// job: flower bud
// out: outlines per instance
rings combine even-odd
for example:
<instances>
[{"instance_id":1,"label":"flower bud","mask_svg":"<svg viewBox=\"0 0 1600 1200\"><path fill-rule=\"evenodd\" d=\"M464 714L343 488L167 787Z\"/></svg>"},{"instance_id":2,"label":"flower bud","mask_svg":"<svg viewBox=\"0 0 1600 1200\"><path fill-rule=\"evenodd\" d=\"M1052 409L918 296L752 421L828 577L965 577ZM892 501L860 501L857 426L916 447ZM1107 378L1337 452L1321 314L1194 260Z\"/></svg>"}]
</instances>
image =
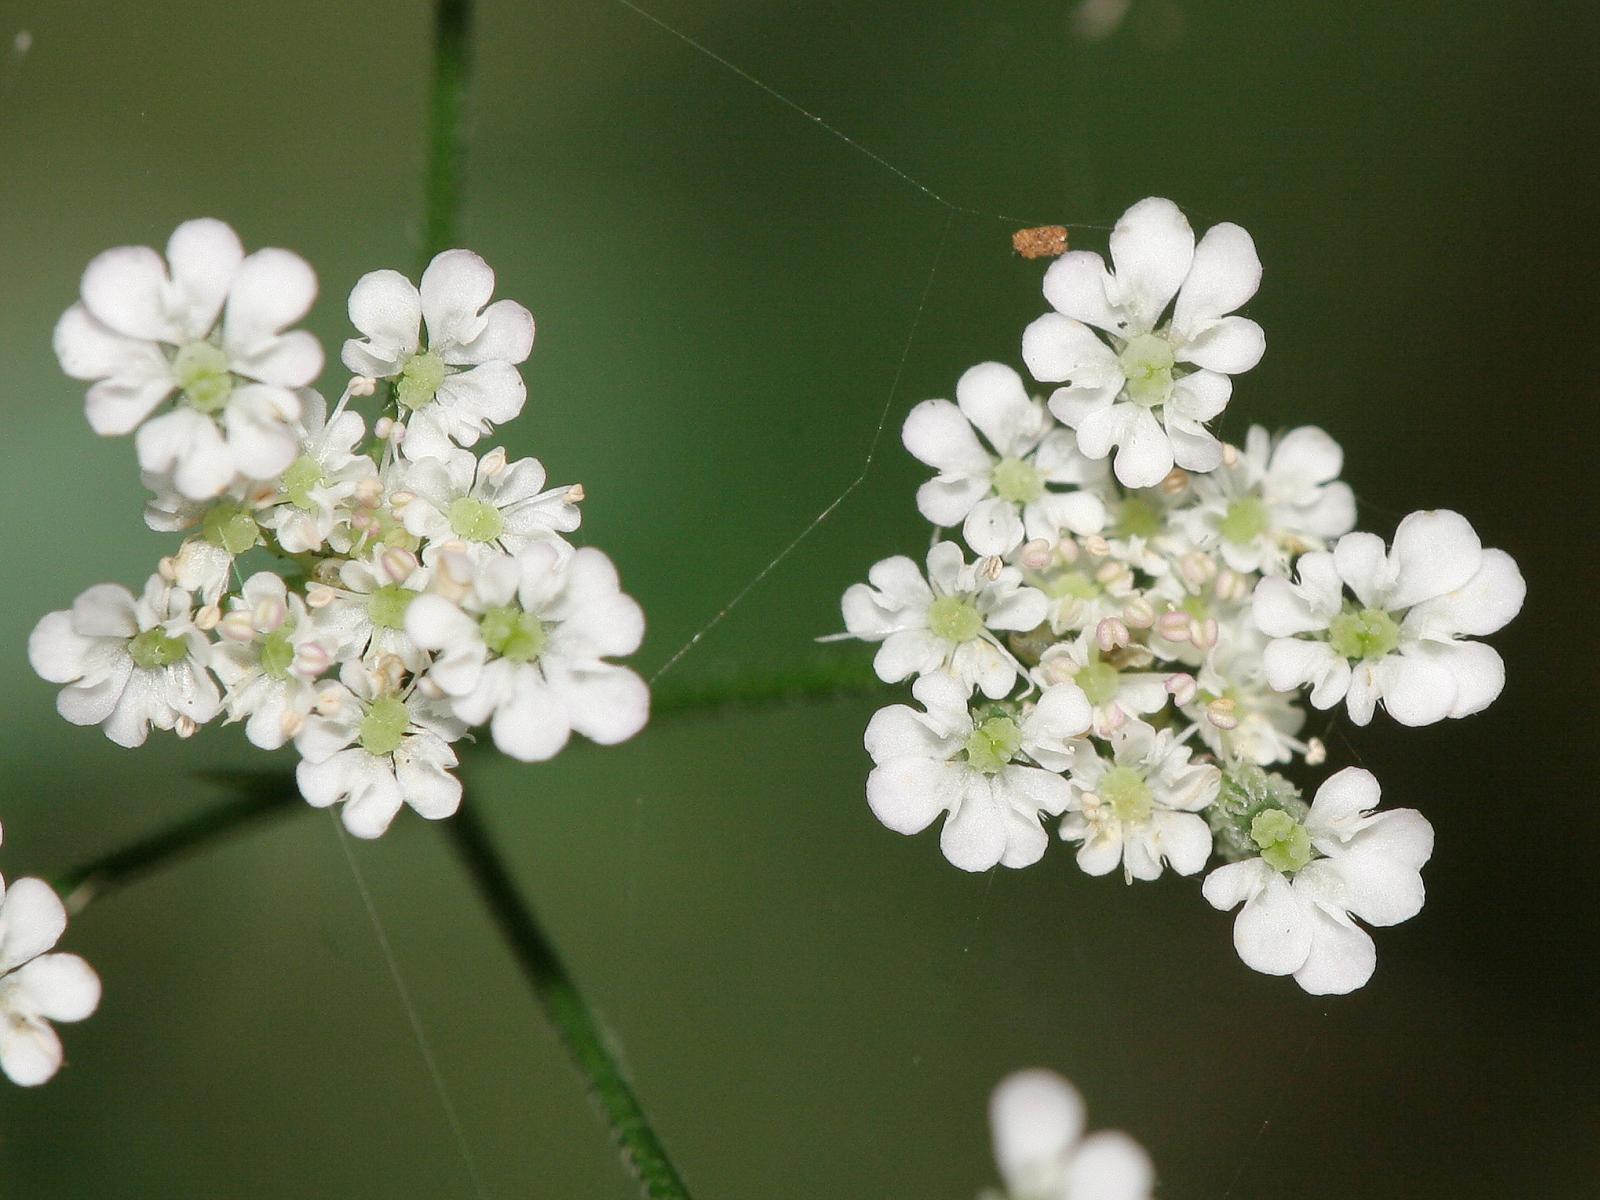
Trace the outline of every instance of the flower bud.
<instances>
[{"instance_id":1,"label":"flower bud","mask_svg":"<svg viewBox=\"0 0 1600 1200\"><path fill-rule=\"evenodd\" d=\"M1197 684L1195 679L1191 674L1179 672L1167 677L1163 684L1178 706L1186 705L1193 701L1197 692Z\"/></svg>"},{"instance_id":2,"label":"flower bud","mask_svg":"<svg viewBox=\"0 0 1600 1200\"><path fill-rule=\"evenodd\" d=\"M391 547L383 552L380 558L380 564L385 575L394 583L402 583L414 573L419 565L415 555L401 547Z\"/></svg>"},{"instance_id":3,"label":"flower bud","mask_svg":"<svg viewBox=\"0 0 1600 1200\"><path fill-rule=\"evenodd\" d=\"M491 478L497 477L507 469L507 456L503 447L496 447L483 456L479 465L479 475Z\"/></svg>"},{"instance_id":4,"label":"flower bud","mask_svg":"<svg viewBox=\"0 0 1600 1200\"><path fill-rule=\"evenodd\" d=\"M1103 537L1097 534L1085 538L1083 544L1085 550L1093 557L1102 558L1110 554L1110 543Z\"/></svg>"},{"instance_id":5,"label":"flower bud","mask_svg":"<svg viewBox=\"0 0 1600 1200\"><path fill-rule=\"evenodd\" d=\"M1023 545L1020 552L1020 561L1026 567L1032 570L1042 570L1049 566L1052 556L1052 547L1046 539L1033 539Z\"/></svg>"},{"instance_id":6,"label":"flower bud","mask_svg":"<svg viewBox=\"0 0 1600 1200\"><path fill-rule=\"evenodd\" d=\"M254 640L256 631L252 615L247 611L236 609L221 617L216 627L220 636L228 640L243 643L248 643Z\"/></svg>"},{"instance_id":7,"label":"flower bud","mask_svg":"<svg viewBox=\"0 0 1600 1200\"><path fill-rule=\"evenodd\" d=\"M1219 730L1230 731L1239 725L1234 699L1223 697L1210 702L1205 708L1207 720Z\"/></svg>"},{"instance_id":8,"label":"flower bud","mask_svg":"<svg viewBox=\"0 0 1600 1200\"><path fill-rule=\"evenodd\" d=\"M1322 764L1327 759L1327 751L1325 743L1319 738L1313 737L1307 740L1304 758L1305 762L1308 766L1316 766Z\"/></svg>"},{"instance_id":9,"label":"flower bud","mask_svg":"<svg viewBox=\"0 0 1600 1200\"><path fill-rule=\"evenodd\" d=\"M274 597L259 602L250 616L256 629L263 633L271 633L280 628L287 619L287 607L283 601Z\"/></svg>"},{"instance_id":10,"label":"flower bud","mask_svg":"<svg viewBox=\"0 0 1600 1200\"><path fill-rule=\"evenodd\" d=\"M1155 611L1149 600L1141 595L1126 603L1122 611L1122 619L1130 628L1149 629L1155 622Z\"/></svg>"},{"instance_id":11,"label":"flower bud","mask_svg":"<svg viewBox=\"0 0 1600 1200\"><path fill-rule=\"evenodd\" d=\"M1127 625L1117 618L1105 618L1097 624L1095 637L1096 643L1102 652L1106 653L1128 645L1131 638L1130 631Z\"/></svg>"},{"instance_id":12,"label":"flower bud","mask_svg":"<svg viewBox=\"0 0 1600 1200\"><path fill-rule=\"evenodd\" d=\"M1166 496L1174 496L1182 492L1189 484L1189 474L1183 469L1175 466L1158 484L1159 490Z\"/></svg>"},{"instance_id":13,"label":"flower bud","mask_svg":"<svg viewBox=\"0 0 1600 1200\"><path fill-rule=\"evenodd\" d=\"M221 619L221 612L218 606L214 604L203 606L196 614L194 620L195 627L203 631L209 631L215 628Z\"/></svg>"},{"instance_id":14,"label":"flower bud","mask_svg":"<svg viewBox=\"0 0 1600 1200\"><path fill-rule=\"evenodd\" d=\"M297 647L292 668L295 673L308 680L315 679L325 672L331 664L332 659L328 650L320 642L310 641L302 643Z\"/></svg>"},{"instance_id":15,"label":"flower bud","mask_svg":"<svg viewBox=\"0 0 1600 1200\"><path fill-rule=\"evenodd\" d=\"M351 397L367 397L373 395L376 389L377 383L376 379L367 376L359 375L352 378L347 386L347 391Z\"/></svg>"},{"instance_id":16,"label":"flower bud","mask_svg":"<svg viewBox=\"0 0 1600 1200\"><path fill-rule=\"evenodd\" d=\"M194 736L198 729L197 723L191 718L185 715L179 715L176 720L173 729L177 736L184 739Z\"/></svg>"},{"instance_id":17,"label":"flower bud","mask_svg":"<svg viewBox=\"0 0 1600 1200\"><path fill-rule=\"evenodd\" d=\"M1189 615L1179 609L1161 614L1155 622L1155 630L1161 637L1174 642L1188 641L1190 621Z\"/></svg>"}]
</instances>

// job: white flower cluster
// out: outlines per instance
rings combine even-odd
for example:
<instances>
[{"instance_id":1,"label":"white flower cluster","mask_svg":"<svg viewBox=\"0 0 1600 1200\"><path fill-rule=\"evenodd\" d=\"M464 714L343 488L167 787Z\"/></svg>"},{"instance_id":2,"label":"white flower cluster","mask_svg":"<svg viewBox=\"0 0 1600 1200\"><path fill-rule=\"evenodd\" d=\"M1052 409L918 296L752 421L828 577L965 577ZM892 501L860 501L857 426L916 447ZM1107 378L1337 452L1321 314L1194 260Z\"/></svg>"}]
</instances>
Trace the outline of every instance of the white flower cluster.
<instances>
[{"instance_id":1,"label":"white flower cluster","mask_svg":"<svg viewBox=\"0 0 1600 1200\"><path fill-rule=\"evenodd\" d=\"M63 1047L50 1022L75 1022L93 1015L101 996L101 982L91 967L79 956L51 952L67 927L67 914L61 901L48 883L36 878L21 878L8 885L0 876L0 1071L19 1086L38 1086L53 1077L63 1063Z\"/></svg>"},{"instance_id":2,"label":"white flower cluster","mask_svg":"<svg viewBox=\"0 0 1600 1200\"><path fill-rule=\"evenodd\" d=\"M1156 1179L1153 1166L1145 1150L1125 1132L1099 1131L1084 1136L1086 1113L1082 1097L1070 1083L1052 1071L1031 1068L1009 1075L993 1090L989 1108L994 1154L1004 1188L985 1192L981 1200L1150 1200Z\"/></svg>"},{"instance_id":3,"label":"white flower cluster","mask_svg":"<svg viewBox=\"0 0 1600 1200\"><path fill-rule=\"evenodd\" d=\"M492 299L495 274L476 253L453 249L435 256L417 285L389 269L364 275L349 296L349 317L361 336L345 342L342 362L355 375L332 410L311 387L324 356L311 334L290 328L307 314L317 289L310 266L286 250L244 252L233 230L214 219L180 225L163 256L142 246L108 250L87 267L80 298L56 326L55 347L66 373L88 382L87 418L100 434L132 434L150 499L146 523L186 538L137 594L115 584L97 585L38 623L28 646L35 671L60 685L60 714L133 748L155 727L188 736L214 717L241 723L250 742L268 751L292 742L301 757L296 777L308 803L342 806L343 823L358 837L382 835L404 804L431 820L451 815L461 800L454 743L484 723L501 751L528 762L552 757L576 731L599 743L618 743L640 730L648 716L648 688L636 673L609 660L639 648L644 619L605 554L564 540L579 524L580 486L549 486L539 460L470 450L524 407L526 392L518 367L532 351L534 319L518 302ZM372 395L379 410L370 428L351 402Z\"/></svg>"},{"instance_id":4,"label":"white flower cluster","mask_svg":"<svg viewBox=\"0 0 1600 1200\"><path fill-rule=\"evenodd\" d=\"M1477 638L1503 627L1522 606L1524 582L1507 553L1483 548L1467 520L1450 511L1416 512L1401 521L1391 543L1358 531L1339 446L1321 429L1249 430L1242 447L1224 446L1205 428L1231 397L1231 377L1260 360L1261 328L1233 312L1255 293L1262 269L1247 232L1219 224L1198 240L1172 202L1149 198L1129 209L1109 236L1114 272L1094 253L1071 251L1048 268L1043 291L1054 309L1025 330L1021 355L1036 379L1061 385L1042 401L1009 366L985 362L960 377L954 402L929 399L910 412L902 433L907 450L938 473L917 491L918 509L938 529L958 529L965 546L936 534L924 568L907 556L884 559L842 597L848 633L877 645L876 672L887 683L911 680L916 707L896 704L877 713L867 730L870 808L889 829L912 835L944 815L941 848L963 870L1029 866L1045 853L1049 816L1085 871L1142 880L1199 873L1216 853L1227 863L1208 877L1203 894L1220 909L1243 904L1234 939L1246 964L1323 994L1364 985L1375 967L1372 940L1356 923L1392 925L1419 911L1432 828L1413 810L1376 813L1379 786L1368 772L1349 768L1324 781L1311 804L1274 767L1325 760L1322 742L1306 736L1302 693L1317 710L1343 703L1353 723L1367 724L1380 701L1395 721L1414 726L1480 712L1501 692L1503 661Z\"/></svg>"}]
</instances>

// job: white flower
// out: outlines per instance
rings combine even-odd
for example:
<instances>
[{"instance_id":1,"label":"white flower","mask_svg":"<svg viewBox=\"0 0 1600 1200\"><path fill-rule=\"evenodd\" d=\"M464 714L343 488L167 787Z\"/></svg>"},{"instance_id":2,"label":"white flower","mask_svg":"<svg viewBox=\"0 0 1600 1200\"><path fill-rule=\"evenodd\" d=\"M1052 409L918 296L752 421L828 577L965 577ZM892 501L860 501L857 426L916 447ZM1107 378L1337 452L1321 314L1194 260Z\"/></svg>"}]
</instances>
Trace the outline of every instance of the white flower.
<instances>
[{"instance_id":1,"label":"white flower","mask_svg":"<svg viewBox=\"0 0 1600 1200\"><path fill-rule=\"evenodd\" d=\"M332 637L312 622L300 596L289 592L281 576L261 571L246 580L229 613L218 624L221 639L212 650L211 667L226 688L225 703L229 723L245 719L245 736L256 746L269 750L278 748L298 732L318 697L315 681L332 663Z\"/></svg>"},{"instance_id":2,"label":"white flower","mask_svg":"<svg viewBox=\"0 0 1600 1200\"><path fill-rule=\"evenodd\" d=\"M69 722L81 725L101 725L109 740L128 748L144 744L151 726L188 733L217 714L222 697L207 670L209 648L203 634L193 624L190 595L153 575L138 599L120 585L99 584L81 593L70 610L49 613L36 625L29 639L29 658L34 670L47 681L68 685L58 694L57 709Z\"/></svg>"},{"instance_id":3,"label":"white flower","mask_svg":"<svg viewBox=\"0 0 1600 1200\"><path fill-rule=\"evenodd\" d=\"M339 659L393 656L411 671L421 670L427 658L405 629L407 609L433 578L433 570L407 549L378 544L363 557L338 564L338 584L315 583L308 588L307 599L315 611L313 621L329 638Z\"/></svg>"},{"instance_id":4,"label":"white flower","mask_svg":"<svg viewBox=\"0 0 1600 1200\"><path fill-rule=\"evenodd\" d=\"M1202 893L1213 906L1224 911L1244 903L1234 927L1234 942L1242 960L1254 970L1273 975L1291 974L1311 994L1343 994L1365 985L1375 969L1375 948L1371 937L1351 919L1352 915L1373 926L1395 925L1419 913L1425 899L1420 869L1432 855L1433 828L1417 811L1405 809L1375 814L1380 792L1376 779L1367 771L1351 767L1334 774L1322 784L1303 823L1281 810L1269 809L1254 817L1251 833L1263 855L1219 867L1206 877Z\"/></svg>"},{"instance_id":5,"label":"white flower","mask_svg":"<svg viewBox=\"0 0 1600 1200\"><path fill-rule=\"evenodd\" d=\"M1230 376L1252 368L1260 359L1265 343L1260 327L1246 318L1228 315L1251 298L1259 285L1262 267L1249 234L1229 222L1213 226L1197 245L1188 221L1171 201L1151 197L1132 206L1116 224L1109 241L1116 274L1108 272L1099 254L1073 250L1055 261L1044 275L1044 296L1057 311L1035 320L1024 333L1023 358L1037 380L1067 383L1049 398L1050 411L1076 431L1079 449L1090 458L1104 458L1116 445L1115 476L1128 487L1147 487L1158 483L1176 465L1207 472L1221 463L1221 445L1203 425L1222 412L1231 394ZM1110 346L1095 334L1094 328L1109 336Z\"/></svg>"},{"instance_id":6,"label":"white flower","mask_svg":"<svg viewBox=\"0 0 1600 1200\"><path fill-rule=\"evenodd\" d=\"M1169 697L1161 673L1129 669L1102 656L1094 640L1095 630L1085 630L1070 641L1058 642L1043 653L1038 666L1031 674L1043 687L1070 681L1082 690L1093 710L1093 728L1096 736L1105 737L1131 717L1140 717L1157 712L1166 706Z\"/></svg>"},{"instance_id":7,"label":"white flower","mask_svg":"<svg viewBox=\"0 0 1600 1200\"><path fill-rule=\"evenodd\" d=\"M615 567L601 551L587 547L574 551L563 543L536 540L516 555L487 558L470 570L470 583L457 601L434 593L417 598L406 615L406 629L418 645L436 654L425 678L449 697L457 716L473 725L489 722L496 747L523 762L547 760L565 746L573 729L600 744L616 744L634 735L648 720L649 691L637 673L604 659L634 652L643 638L644 620L637 602L621 592ZM460 563L447 561L439 570L451 576Z\"/></svg>"},{"instance_id":8,"label":"white flower","mask_svg":"<svg viewBox=\"0 0 1600 1200\"><path fill-rule=\"evenodd\" d=\"M1087 874L1104 875L1121 863L1126 880L1153 880L1161 875L1164 861L1182 876L1200 871L1212 849L1212 833L1206 821L1198 814L1217 797L1222 777L1215 766L1190 762L1190 751L1168 730L1158 732L1142 722L1130 721L1109 732L1112 755L1108 760L1089 748L1075 756L1069 778L1072 793L1059 831L1061 838L1081 842L1076 861Z\"/></svg>"},{"instance_id":9,"label":"white flower","mask_svg":"<svg viewBox=\"0 0 1600 1200\"><path fill-rule=\"evenodd\" d=\"M1036 704L1018 713L1008 709L976 721L968 706L968 692L947 675L929 673L913 684L913 696L925 707L925 714L900 704L876 712L867 729L864 742L876 765L866 782L869 805L882 824L901 834L918 834L942 813L948 814L941 831L940 846L950 863L967 871L983 871L995 866L1022 867L1038 861L1049 843L1039 813L1058 815L1068 802L1069 787L1058 772L1072 760L1068 742L1087 731L1090 707L1078 687L1066 684L1044 690Z\"/></svg>"},{"instance_id":10,"label":"white flower","mask_svg":"<svg viewBox=\"0 0 1600 1200\"><path fill-rule=\"evenodd\" d=\"M1502 551L1484 548L1467 519L1449 510L1414 512L1401 521L1387 555L1381 538L1364 532L1342 536L1332 552L1310 552L1297 560L1298 583L1270 576L1256 585L1253 619L1272 640L1263 653L1268 682L1281 691L1309 685L1312 705L1325 710L1345 699L1352 722L1368 724L1379 699L1398 722L1411 727L1469 715L1488 707L1504 686L1504 665L1498 653L1485 644L1460 639L1494 633L1520 611L1526 587L1513 559Z\"/></svg>"},{"instance_id":11,"label":"white flower","mask_svg":"<svg viewBox=\"0 0 1600 1200\"><path fill-rule=\"evenodd\" d=\"M341 674L342 683L324 689L315 709L294 740L302 758L295 773L302 796L315 808L342 803L341 817L346 828L357 837L376 838L386 831L404 804L431 821L448 817L458 809L462 792L460 781L450 773L459 760L449 744L461 736L465 727L438 704L416 694L402 695L388 688L380 673L357 663L348 663Z\"/></svg>"},{"instance_id":12,"label":"white flower","mask_svg":"<svg viewBox=\"0 0 1600 1200\"><path fill-rule=\"evenodd\" d=\"M1091 491L1052 492L1047 485L1080 485L1090 477L1089 464L1077 451L1074 435L1058 427L1041 402L1029 397L1017 372L993 361L968 369L957 383L957 401L931 400L919 404L908 416L901 435L908 451L940 473L918 489L917 502L922 515L939 527L962 523L967 544L979 555L1006 555L1026 538L1056 540L1064 530L1081 535L1099 532L1105 520L1104 505ZM985 447L973 430L983 433L994 452Z\"/></svg>"},{"instance_id":13,"label":"white flower","mask_svg":"<svg viewBox=\"0 0 1600 1200\"><path fill-rule=\"evenodd\" d=\"M1229 762L1245 761L1261 766L1292 761L1296 753L1305 751L1305 743L1297 738L1307 716L1292 695L1273 689L1266 679L1262 656L1265 640L1248 622L1248 613L1230 620L1196 674L1197 693L1193 702L1182 709L1193 723L1201 740L1217 756Z\"/></svg>"},{"instance_id":14,"label":"white flower","mask_svg":"<svg viewBox=\"0 0 1600 1200\"><path fill-rule=\"evenodd\" d=\"M453 444L471 446L495 425L515 418L523 407L527 390L515 366L529 357L534 337L534 320L525 307L509 299L489 303L494 287L494 272L477 254L459 249L444 251L432 260L417 287L393 269L372 272L359 279L349 298L349 317L364 338L347 340L343 349L344 365L361 376L393 380L406 431L399 450L408 458L443 457ZM423 346L420 325L426 324L427 344Z\"/></svg>"},{"instance_id":15,"label":"white flower","mask_svg":"<svg viewBox=\"0 0 1600 1200\"><path fill-rule=\"evenodd\" d=\"M278 480L279 502L261 521L275 531L279 545L290 555L320 550L345 515L349 502L365 480L376 480L378 469L370 457L357 451L366 430L360 414L346 409L328 420L325 400L314 393L306 394L299 455Z\"/></svg>"},{"instance_id":16,"label":"white flower","mask_svg":"<svg viewBox=\"0 0 1600 1200\"><path fill-rule=\"evenodd\" d=\"M1103 1130L1084 1137L1085 1109L1080 1094L1065 1079L1048 1070L1032 1069L1012 1073L995 1088L990 1101L990 1120L995 1159L1005 1188L998 1200L1149 1200L1154 1184L1154 1170L1147 1154L1128 1134Z\"/></svg>"},{"instance_id":17,"label":"white flower","mask_svg":"<svg viewBox=\"0 0 1600 1200\"><path fill-rule=\"evenodd\" d=\"M574 531L582 521L577 504L583 489L572 485L545 490L546 472L539 460L528 457L509 464L504 450L496 448L479 460L469 451L455 449L442 458L429 458L406 464L396 473L395 488L411 494L401 512L406 531L427 541L459 540L471 546L499 549L515 554L535 539Z\"/></svg>"},{"instance_id":18,"label":"white flower","mask_svg":"<svg viewBox=\"0 0 1600 1200\"><path fill-rule=\"evenodd\" d=\"M1021 572L990 557L968 565L954 542L940 542L928 552L926 580L912 560L900 555L876 563L869 572L869 584L853 584L843 595L842 608L848 633L865 641L882 643L874 662L878 676L887 683L939 671L951 674L969 693L976 687L995 700L1008 694L1016 680L1018 664L993 631L1028 631L1046 618L1048 603L1042 592L1022 585Z\"/></svg>"},{"instance_id":19,"label":"white flower","mask_svg":"<svg viewBox=\"0 0 1600 1200\"><path fill-rule=\"evenodd\" d=\"M317 292L314 274L301 258L285 250L265 249L245 257L236 234L222 222L203 218L181 224L168 242L166 262L149 247L119 247L98 255L84 272L80 303L71 307L57 323L54 346L66 374L92 382L85 407L91 426L103 436L138 432L136 443L141 468L169 475L183 496L202 500L222 493L238 477L267 480L283 471L296 457L296 439L291 423L301 412L296 389L310 383L322 369L322 350L310 333L284 330L306 314ZM150 416L176 390L179 403L158 417Z\"/></svg>"},{"instance_id":20,"label":"white flower","mask_svg":"<svg viewBox=\"0 0 1600 1200\"><path fill-rule=\"evenodd\" d=\"M1248 432L1245 447L1233 465L1194 478L1195 504L1185 515L1196 545L1205 548L1216 547L1227 566L1236 571L1284 574L1290 559L1307 551L1324 549L1330 541L1354 528L1356 503L1350 487L1337 479L1342 466L1342 449L1323 431L1315 427L1299 427L1274 440L1263 428L1253 425Z\"/></svg>"},{"instance_id":21,"label":"white flower","mask_svg":"<svg viewBox=\"0 0 1600 1200\"><path fill-rule=\"evenodd\" d=\"M79 956L50 952L66 928L67 916L60 900L50 886L38 879L26 878L15 881L8 890L0 878L0 1070L22 1087L40 1085L52 1077L63 1063L63 1048L50 1022L72 1022L88 1018L100 1004L101 982L91 967Z\"/></svg>"}]
</instances>

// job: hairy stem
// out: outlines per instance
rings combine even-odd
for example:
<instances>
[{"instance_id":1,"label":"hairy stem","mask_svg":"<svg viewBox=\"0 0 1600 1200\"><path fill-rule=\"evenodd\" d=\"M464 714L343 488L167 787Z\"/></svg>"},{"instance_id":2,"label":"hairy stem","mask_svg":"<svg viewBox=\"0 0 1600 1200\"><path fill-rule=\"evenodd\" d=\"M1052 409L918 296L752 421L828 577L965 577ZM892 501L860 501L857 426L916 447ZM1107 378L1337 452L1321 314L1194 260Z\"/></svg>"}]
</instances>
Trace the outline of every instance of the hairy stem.
<instances>
[{"instance_id":1,"label":"hairy stem","mask_svg":"<svg viewBox=\"0 0 1600 1200\"><path fill-rule=\"evenodd\" d=\"M688 1192L646 1116L611 1047L611 1039L580 991L530 907L525 903L474 808L464 808L447 823L450 836L484 902L492 914L552 1025L556 1028L575 1066L589 1084L591 1096L609 1125L619 1148L649 1200L689 1200Z\"/></svg>"}]
</instances>

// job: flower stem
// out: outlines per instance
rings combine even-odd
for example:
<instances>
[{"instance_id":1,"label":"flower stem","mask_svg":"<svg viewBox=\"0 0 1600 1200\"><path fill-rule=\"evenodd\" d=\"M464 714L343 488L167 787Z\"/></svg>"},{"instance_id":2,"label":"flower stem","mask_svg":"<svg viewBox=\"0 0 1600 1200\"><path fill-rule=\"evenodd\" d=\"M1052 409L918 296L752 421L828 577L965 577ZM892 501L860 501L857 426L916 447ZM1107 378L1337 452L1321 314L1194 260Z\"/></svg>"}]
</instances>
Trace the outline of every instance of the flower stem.
<instances>
[{"instance_id":1,"label":"flower stem","mask_svg":"<svg viewBox=\"0 0 1600 1200\"><path fill-rule=\"evenodd\" d=\"M448 831L473 881L520 964L530 986L565 1045L577 1069L589 1083L592 1096L610 1126L617 1145L649 1200L689 1200L689 1194L650 1123L611 1048L611 1039L561 961L550 940L523 899L474 807L465 807L448 822Z\"/></svg>"},{"instance_id":2,"label":"flower stem","mask_svg":"<svg viewBox=\"0 0 1600 1200\"><path fill-rule=\"evenodd\" d=\"M434 70L428 116L429 147L425 176L425 211L423 228L422 265L454 243L464 185L466 158L466 124L472 68L471 40L472 0L438 0L435 10L434 37Z\"/></svg>"}]
</instances>

